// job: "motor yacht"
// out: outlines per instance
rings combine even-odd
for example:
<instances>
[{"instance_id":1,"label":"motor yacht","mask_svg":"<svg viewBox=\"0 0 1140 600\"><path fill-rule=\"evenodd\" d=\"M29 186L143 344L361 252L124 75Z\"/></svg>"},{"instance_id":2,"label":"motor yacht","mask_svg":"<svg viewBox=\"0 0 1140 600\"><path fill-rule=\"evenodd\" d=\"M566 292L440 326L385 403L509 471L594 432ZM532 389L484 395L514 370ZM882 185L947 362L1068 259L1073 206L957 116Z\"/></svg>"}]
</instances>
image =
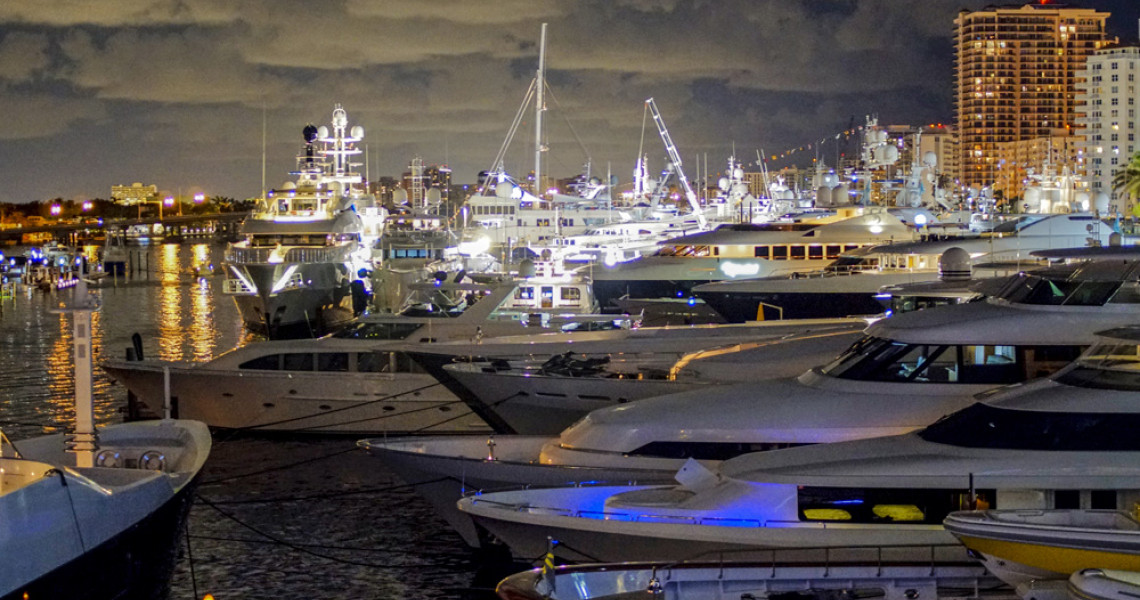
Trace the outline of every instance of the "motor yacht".
<instances>
[{"instance_id":1,"label":"motor yacht","mask_svg":"<svg viewBox=\"0 0 1140 600\"><path fill-rule=\"evenodd\" d=\"M543 329L543 323L554 327L565 320L529 319L530 313L515 311L501 313L497 310L515 293L515 281L501 282L479 301L456 317L443 310L434 311L435 316L372 315L332 336L316 339L268 341L239 347L205 363L143 360L111 360L100 365L116 380L124 384L148 410L156 413L168 405L173 415L201 420L213 427L251 431L363 435L400 432L488 432L488 426L402 350L456 339L471 342L488 337Z\"/></svg>"},{"instance_id":2,"label":"motor yacht","mask_svg":"<svg viewBox=\"0 0 1140 600\"><path fill-rule=\"evenodd\" d=\"M954 539L941 523L951 511L966 509L1049 509L1061 507L1117 509L1140 502L1140 449L1134 431L1140 414L1130 402L1135 392L1105 392L1114 385L1134 385L1140 337L1133 328L1126 334L1108 331L1105 342L1095 346L1071 366L1046 379L1001 389L921 430L908 434L748 454L727 461L714 471L689 462L676 476L681 485L571 488L485 494L463 498L458 506L523 557L542 553L548 535L565 543L564 557L607 560L678 559L695 552L722 549L804 547L875 545L941 544Z\"/></svg>"},{"instance_id":3,"label":"motor yacht","mask_svg":"<svg viewBox=\"0 0 1140 600\"><path fill-rule=\"evenodd\" d=\"M730 322L780 318L821 318L878 312L877 294L882 287L936 280L947 272L968 274L976 268L978 277L1000 276L1035 266L1031 252L1086 246L1091 240L1097 244L1107 243L1113 231L1109 225L1091 214L1042 214L1023 216L1000 225L991 232L979 235L928 233L923 241L903 241L849 251L823 269L770 277L720 281L696 286L691 292ZM946 253L953 251L951 262L945 263Z\"/></svg>"},{"instance_id":4,"label":"motor yacht","mask_svg":"<svg viewBox=\"0 0 1140 600\"><path fill-rule=\"evenodd\" d=\"M380 236L385 214L372 197L359 189L363 179L349 159L362 151L355 146L363 137L363 127L355 126L349 131L346 111L338 105L332 114L332 129L308 125L304 129L305 146L297 158L296 180L269 192L241 227L241 239L227 246L225 261L227 276L223 291L234 298L246 327L275 336L285 336L289 330L328 331L344 324L356 314L350 285L371 268L371 245Z\"/></svg>"},{"instance_id":5,"label":"motor yacht","mask_svg":"<svg viewBox=\"0 0 1140 600\"><path fill-rule=\"evenodd\" d=\"M497 460L487 460L486 436L460 439L370 440L367 448L410 481L432 481L446 475L465 485L453 485L446 499L442 488L432 495L432 501L469 542L476 540L473 528L448 505L448 499L458 499L461 490L495 489L559 481L647 481L672 475L691 457L710 465L750 452L903 433L917 429L972 402L972 395L1005 384L1025 381L1060 369L1096 340L1094 332L1131 323L1138 315L1133 292L1138 287L1136 263L1088 263L1006 278L988 284L992 297L985 301L922 310L879 320L841 356L795 377L713 386L618 405L593 412L544 444L532 437L495 436ZM1107 294L1086 307L1075 296L1066 307L1051 291L1055 288L1073 294L1084 286L1106 285ZM1026 297L1026 290L1050 290L1038 297ZM769 347L778 356L784 343Z\"/></svg>"},{"instance_id":6,"label":"motor yacht","mask_svg":"<svg viewBox=\"0 0 1140 600\"><path fill-rule=\"evenodd\" d=\"M635 298L672 298L687 296L695 286L716 281L742 279L821 269L840 257L841 253L892 241L911 241L917 234L912 221L918 213L933 222L934 216L917 209L888 209L880 207L839 208L840 220L824 224L806 219L797 223L739 224L722 225L713 230L684 236L662 243L653 255L611 266L595 266L592 274L599 301L605 306L624 296Z\"/></svg>"},{"instance_id":7,"label":"motor yacht","mask_svg":"<svg viewBox=\"0 0 1140 600\"><path fill-rule=\"evenodd\" d=\"M1140 573L1136 570L1085 569L1075 573L1070 577L1065 590L1067 600L1117 600L1134 597L1140 594Z\"/></svg>"}]
</instances>

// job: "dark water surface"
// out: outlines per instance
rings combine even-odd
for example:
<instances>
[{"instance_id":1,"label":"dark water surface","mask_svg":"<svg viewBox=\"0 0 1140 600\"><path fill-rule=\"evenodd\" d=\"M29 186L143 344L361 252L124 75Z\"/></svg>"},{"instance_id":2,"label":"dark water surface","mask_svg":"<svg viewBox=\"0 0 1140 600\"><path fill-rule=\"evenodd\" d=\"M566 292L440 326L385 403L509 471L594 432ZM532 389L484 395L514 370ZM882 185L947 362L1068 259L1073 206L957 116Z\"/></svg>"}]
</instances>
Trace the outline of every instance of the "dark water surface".
<instances>
[{"instance_id":1,"label":"dark water surface","mask_svg":"<svg viewBox=\"0 0 1140 600\"><path fill-rule=\"evenodd\" d=\"M189 522L189 549L184 547L169 597L188 600L211 594L217 599L337 598L491 598L489 591L501 577L522 567L472 553L417 495L379 462L355 448L355 439L302 439L235 437L218 433ZM205 361L239 344L256 343L256 338L243 330L234 302L221 294L222 276L197 276L209 264L220 267L223 246L204 244L166 244L139 249L149 262L149 274L92 289L101 299L101 309L93 315L94 360L123 357L134 332L141 334L147 359ZM50 313L71 291L51 293L28 291L0 302L0 427L12 440L32 436L74 423L70 316ZM101 424L122 421L126 392L95 366L96 419Z\"/></svg>"}]
</instances>

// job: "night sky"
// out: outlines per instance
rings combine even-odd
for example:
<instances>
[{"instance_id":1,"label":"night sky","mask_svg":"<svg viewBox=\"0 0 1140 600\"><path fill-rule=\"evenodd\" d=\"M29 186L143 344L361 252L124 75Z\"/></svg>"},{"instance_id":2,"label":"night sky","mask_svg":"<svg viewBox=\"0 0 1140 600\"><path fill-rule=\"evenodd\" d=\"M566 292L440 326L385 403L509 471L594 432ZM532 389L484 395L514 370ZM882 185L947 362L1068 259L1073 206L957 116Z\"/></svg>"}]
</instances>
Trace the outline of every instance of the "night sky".
<instances>
[{"instance_id":1,"label":"night sky","mask_svg":"<svg viewBox=\"0 0 1140 600\"><path fill-rule=\"evenodd\" d=\"M0 12L0 202L107 197L113 184L155 183L164 191L251 198L261 189L262 121L267 121L267 181L270 187L287 180L305 123L327 124L335 103L344 105L351 123L365 127L372 177L401 174L415 154L428 164L449 163L457 183L473 182L477 171L489 168L535 71L540 23L548 21L549 145L545 170L560 178L579 172L589 153L596 172L610 170L627 183L641 143L644 99L653 95L693 177L696 157L706 157L711 171L719 171L734 147L742 160L755 161L758 148L770 155L829 137L875 113L883 124L952 122L952 20L960 8L979 9L992 3L967 0L496 0L336 0L2 0ZM1079 5L1110 11L1109 30L1126 41L1136 40L1140 0L1088 0ZM508 153L507 168L521 175L533 167L532 109ZM650 122L643 141L653 171L663 166L663 146Z\"/></svg>"}]
</instances>

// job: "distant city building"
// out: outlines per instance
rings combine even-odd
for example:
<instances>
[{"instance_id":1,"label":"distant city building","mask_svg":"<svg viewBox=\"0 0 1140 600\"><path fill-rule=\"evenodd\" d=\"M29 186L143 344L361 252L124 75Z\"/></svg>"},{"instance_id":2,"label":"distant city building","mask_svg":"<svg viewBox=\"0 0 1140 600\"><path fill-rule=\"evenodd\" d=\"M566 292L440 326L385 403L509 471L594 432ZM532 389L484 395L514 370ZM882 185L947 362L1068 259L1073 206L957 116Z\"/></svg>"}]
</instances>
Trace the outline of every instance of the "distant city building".
<instances>
[{"instance_id":1,"label":"distant city building","mask_svg":"<svg viewBox=\"0 0 1140 600\"><path fill-rule=\"evenodd\" d=\"M1021 198L1030 174L1056 174L1068 173L1074 175L1083 175L1084 167L1082 139L1063 128L1057 128L1050 135L1025 140L997 143L994 150L998 165L993 190L999 191L1005 199Z\"/></svg>"},{"instance_id":2,"label":"distant city building","mask_svg":"<svg viewBox=\"0 0 1140 600\"><path fill-rule=\"evenodd\" d=\"M1105 34L1105 23L1109 13L1088 9L1041 3L1014 7L990 7L976 12L962 11L955 20L956 113L962 170L961 181L964 185L989 186L997 179L999 163L997 148L1000 143L1047 137L1057 128L1070 128L1074 126L1077 86L1087 58L1110 41Z\"/></svg>"},{"instance_id":3,"label":"distant city building","mask_svg":"<svg viewBox=\"0 0 1140 600\"><path fill-rule=\"evenodd\" d=\"M1088 59L1086 70L1079 75L1084 80L1079 85L1077 127L1083 136L1082 147L1086 165L1086 177L1093 195L1102 192L1108 195L1117 210L1131 212L1134 207L1122 205L1120 196L1112 188L1112 180L1117 170L1128 162L1131 156L1140 149L1137 139L1140 122L1137 118L1138 79L1140 75L1140 45L1112 46L1098 51Z\"/></svg>"},{"instance_id":4,"label":"distant city building","mask_svg":"<svg viewBox=\"0 0 1140 600\"><path fill-rule=\"evenodd\" d=\"M156 202L158 198L158 191L156 185L150 185L144 186L142 183L136 182L130 185L114 185L111 189L111 198L118 204L128 206Z\"/></svg>"},{"instance_id":5,"label":"distant city building","mask_svg":"<svg viewBox=\"0 0 1140 600\"><path fill-rule=\"evenodd\" d=\"M420 207L424 206L428 191L433 189L437 191L441 202L447 203L449 198L451 186L451 169L445 165L424 165L422 159L417 157L413 159L410 170L402 174L402 188L407 191L409 205Z\"/></svg>"}]
</instances>

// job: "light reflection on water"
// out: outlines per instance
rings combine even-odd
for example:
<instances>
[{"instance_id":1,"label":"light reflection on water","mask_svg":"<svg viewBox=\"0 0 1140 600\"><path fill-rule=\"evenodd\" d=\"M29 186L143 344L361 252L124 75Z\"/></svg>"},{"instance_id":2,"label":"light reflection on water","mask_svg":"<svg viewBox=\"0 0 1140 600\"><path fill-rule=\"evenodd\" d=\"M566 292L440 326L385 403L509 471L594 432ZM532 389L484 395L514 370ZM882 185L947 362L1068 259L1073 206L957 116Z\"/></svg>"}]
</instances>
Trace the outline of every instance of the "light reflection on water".
<instances>
[{"instance_id":1,"label":"light reflection on water","mask_svg":"<svg viewBox=\"0 0 1140 600\"><path fill-rule=\"evenodd\" d=\"M169 244L131 248L139 264L149 265L149 274L136 275L128 280L106 281L91 291L100 299L101 307L92 317L96 417L98 424L121 421L126 393L122 385L114 384L97 365L102 360L123 358L133 332L141 334L147 359L205 361L237 345L252 342L256 337L242 330L241 321L233 301L221 293L222 278L207 274L197 277L194 268L221 262L224 246L215 244L175 245ZM73 397L72 321L70 315L50 313L72 294L70 289L57 292L23 291L10 300L0 300L0 378L0 427L14 439L41 434L45 425L69 426L74 423ZM5 254L23 253L21 248L5 248ZM83 249L94 254L95 246Z\"/></svg>"}]
</instances>

